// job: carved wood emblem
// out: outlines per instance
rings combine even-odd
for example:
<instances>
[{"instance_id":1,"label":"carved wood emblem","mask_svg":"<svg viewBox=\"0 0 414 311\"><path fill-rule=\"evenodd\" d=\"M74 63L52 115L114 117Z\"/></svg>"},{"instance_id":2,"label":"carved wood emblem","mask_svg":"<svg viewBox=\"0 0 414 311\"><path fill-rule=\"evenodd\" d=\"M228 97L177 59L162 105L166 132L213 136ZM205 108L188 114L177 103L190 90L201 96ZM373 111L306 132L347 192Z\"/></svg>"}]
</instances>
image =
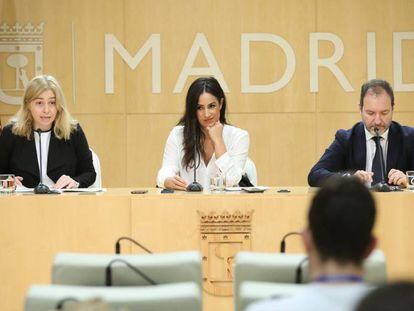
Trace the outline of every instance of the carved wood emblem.
<instances>
[{"instance_id":1,"label":"carved wood emblem","mask_svg":"<svg viewBox=\"0 0 414 311\"><path fill-rule=\"evenodd\" d=\"M207 214L198 210L200 221L200 232L201 248L203 264L203 287L208 293L218 296L231 296L233 293L233 263L236 253L240 251L251 251L251 222L253 210L247 211L243 213L238 210L232 212L224 211L220 212L212 211Z\"/></svg>"}]
</instances>

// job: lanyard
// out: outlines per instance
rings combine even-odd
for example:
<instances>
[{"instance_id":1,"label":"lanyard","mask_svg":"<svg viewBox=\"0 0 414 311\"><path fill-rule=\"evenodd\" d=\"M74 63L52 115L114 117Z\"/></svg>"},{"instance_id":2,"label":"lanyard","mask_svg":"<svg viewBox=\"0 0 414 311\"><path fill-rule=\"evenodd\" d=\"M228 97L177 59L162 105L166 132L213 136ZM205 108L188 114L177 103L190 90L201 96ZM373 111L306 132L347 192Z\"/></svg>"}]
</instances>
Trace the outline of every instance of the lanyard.
<instances>
[{"instance_id":1,"label":"lanyard","mask_svg":"<svg viewBox=\"0 0 414 311\"><path fill-rule=\"evenodd\" d=\"M361 276L357 275L323 275L325 276L321 276L314 279L313 282L320 283L326 283L345 282L363 282L363 278Z\"/></svg>"}]
</instances>

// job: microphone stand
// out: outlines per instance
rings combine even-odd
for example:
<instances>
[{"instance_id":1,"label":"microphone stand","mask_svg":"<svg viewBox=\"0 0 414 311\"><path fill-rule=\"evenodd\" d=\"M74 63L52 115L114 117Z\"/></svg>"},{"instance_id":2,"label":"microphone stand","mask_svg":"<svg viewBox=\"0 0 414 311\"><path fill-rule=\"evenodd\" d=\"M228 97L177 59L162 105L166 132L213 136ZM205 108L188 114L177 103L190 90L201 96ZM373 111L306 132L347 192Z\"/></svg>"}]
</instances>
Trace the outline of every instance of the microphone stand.
<instances>
[{"instance_id":1,"label":"microphone stand","mask_svg":"<svg viewBox=\"0 0 414 311\"><path fill-rule=\"evenodd\" d=\"M303 234L300 232L288 232L290 233L285 234L282 239L280 243L280 253L285 253L286 247L286 238L292 235L297 235L301 236Z\"/></svg>"},{"instance_id":2,"label":"microphone stand","mask_svg":"<svg viewBox=\"0 0 414 311\"><path fill-rule=\"evenodd\" d=\"M38 129L34 132L37 132L39 136L39 153L40 157L39 164L39 177L40 181L38 185L34 188L34 193L37 194L47 194L51 193L51 191L48 186L44 185L42 179L42 150L41 145L42 147L41 140L41 136L42 130L40 129Z\"/></svg>"},{"instance_id":3,"label":"microphone stand","mask_svg":"<svg viewBox=\"0 0 414 311\"><path fill-rule=\"evenodd\" d=\"M297 284L301 284L303 281L303 275L302 277L303 271L303 266L309 259L310 258L306 257L302 259L296 269L295 274L295 283Z\"/></svg>"},{"instance_id":4,"label":"microphone stand","mask_svg":"<svg viewBox=\"0 0 414 311\"><path fill-rule=\"evenodd\" d=\"M391 191L391 187L385 182L385 164L382 149L380 143L380 139L379 130L378 128L374 128L375 133L377 138L376 143L376 147L379 152L380 161L381 167L381 181L372 187L372 190L378 192L389 192Z\"/></svg>"},{"instance_id":5,"label":"microphone stand","mask_svg":"<svg viewBox=\"0 0 414 311\"><path fill-rule=\"evenodd\" d=\"M196 181L196 170L199 165L201 161L199 153L197 151L197 141L196 137L197 137L196 131L195 130L194 140L195 138L194 153L194 181L190 184L187 186L186 191L191 192L201 192L203 189L202 185ZM197 166L196 164L196 157L198 153L198 157L199 161Z\"/></svg>"},{"instance_id":6,"label":"microphone stand","mask_svg":"<svg viewBox=\"0 0 414 311\"><path fill-rule=\"evenodd\" d=\"M150 254L152 254L152 253L149 249L145 247L141 244L133 239L128 237L121 237L116 241L115 248L115 253L117 254L121 254L121 247L120 242L123 240L127 240L138 246L145 251Z\"/></svg>"},{"instance_id":7,"label":"microphone stand","mask_svg":"<svg viewBox=\"0 0 414 311\"><path fill-rule=\"evenodd\" d=\"M157 283L145 274L138 268L131 265L130 263L123 259L119 258L117 258L109 262L105 270L105 285L108 286L112 286L112 272L111 268L112 264L117 262L125 264L126 266L137 274L139 275L150 284L153 285L157 285Z\"/></svg>"},{"instance_id":8,"label":"microphone stand","mask_svg":"<svg viewBox=\"0 0 414 311\"><path fill-rule=\"evenodd\" d=\"M55 309L58 310L62 310L64 309L64 305L68 302L70 301L75 302L79 302L81 301L77 299L72 297L67 297L69 298L64 298L57 303Z\"/></svg>"}]
</instances>

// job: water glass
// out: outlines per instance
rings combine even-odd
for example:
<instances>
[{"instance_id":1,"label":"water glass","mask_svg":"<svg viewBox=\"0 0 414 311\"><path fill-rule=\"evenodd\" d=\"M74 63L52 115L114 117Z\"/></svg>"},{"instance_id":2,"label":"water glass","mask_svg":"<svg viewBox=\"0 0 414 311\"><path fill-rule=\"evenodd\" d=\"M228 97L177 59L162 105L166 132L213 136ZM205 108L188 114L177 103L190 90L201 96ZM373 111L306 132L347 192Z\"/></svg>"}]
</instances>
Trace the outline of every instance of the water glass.
<instances>
[{"instance_id":1,"label":"water glass","mask_svg":"<svg viewBox=\"0 0 414 311\"><path fill-rule=\"evenodd\" d=\"M11 174L1 174L0 177L0 193L10 193L15 192L16 188L16 182L15 175Z\"/></svg>"},{"instance_id":2,"label":"water glass","mask_svg":"<svg viewBox=\"0 0 414 311\"><path fill-rule=\"evenodd\" d=\"M210 191L224 191L225 186L225 182L224 177L222 174L216 174L210 177Z\"/></svg>"},{"instance_id":3,"label":"water glass","mask_svg":"<svg viewBox=\"0 0 414 311\"><path fill-rule=\"evenodd\" d=\"M414 171L408 171L406 172L407 180L407 189L410 190L414 190Z\"/></svg>"}]
</instances>

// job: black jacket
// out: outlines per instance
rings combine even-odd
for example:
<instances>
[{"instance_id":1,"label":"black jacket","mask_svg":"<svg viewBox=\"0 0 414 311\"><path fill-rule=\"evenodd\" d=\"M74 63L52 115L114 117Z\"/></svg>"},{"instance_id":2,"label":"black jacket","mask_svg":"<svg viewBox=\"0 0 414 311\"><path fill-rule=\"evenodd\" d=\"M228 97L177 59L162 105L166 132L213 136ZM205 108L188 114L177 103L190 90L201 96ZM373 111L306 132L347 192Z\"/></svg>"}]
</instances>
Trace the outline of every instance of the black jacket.
<instances>
[{"instance_id":1,"label":"black jacket","mask_svg":"<svg viewBox=\"0 0 414 311\"><path fill-rule=\"evenodd\" d=\"M63 175L68 175L79 183L79 187L85 188L93 184L96 178L96 173L93 166L92 155L82 128L78 125L75 131L71 133L69 140L57 139L52 129L49 146L47 166L47 175L56 183L59 178ZM0 137L0 174L12 174L23 177L23 185L29 188L33 188L39 184L39 170L34 139L29 140L25 137L14 135L12 132L12 126L11 124L4 127Z\"/></svg>"}]
</instances>

